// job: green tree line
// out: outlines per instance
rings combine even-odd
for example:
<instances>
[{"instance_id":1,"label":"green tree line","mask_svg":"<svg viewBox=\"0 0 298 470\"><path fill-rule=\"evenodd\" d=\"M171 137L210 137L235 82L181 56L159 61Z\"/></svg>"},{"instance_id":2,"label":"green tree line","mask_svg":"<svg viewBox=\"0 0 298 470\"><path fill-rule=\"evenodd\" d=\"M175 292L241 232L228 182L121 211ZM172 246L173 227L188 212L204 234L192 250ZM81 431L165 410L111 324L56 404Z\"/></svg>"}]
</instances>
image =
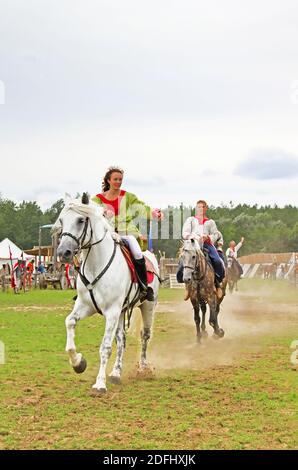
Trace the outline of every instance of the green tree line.
<instances>
[{"instance_id":1,"label":"green tree line","mask_svg":"<svg viewBox=\"0 0 298 470\"><path fill-rule=\"evenodd\" d=\"M39 227L43 225L50 224L55 222L64 204L62 198L56 202L48 209L43 212L36 202L28 201L23 201L22 203L18 204L11 200L0 197L0 241L7 237L19 246L21 249L26 250L38 245L39 240ZM42 230L42 245L47 245L51 244L50 230Z\"/></svg>"},{"instance_id":2,"label":"green tree line","mask_svg":"<svg viewBox=\"0 0 298 470\"><path fill-rule=\"evenodd\" d=\"M290 205L281 208L277 206L263 206L243 204L236 205L232 203L218 207L210 206L207 216L214 219L223 235L225 243L224 247L227 248L229 241L233 239L238 242L241 236L245 236L245 243L241 251L241 255L259 252L285 252L298 251L298 207ZM24 201L18 204L11 200L0 197L0 242L5 236L9 238L24 250L29 249L38 244L39 226L47 224L51 224L55 222L63 206L63 199L56 201L49 209L42 211L36 201ZM155 253L159 250L165 252L167 257L175 257L180 244L177 234L177 220L183 223L188 215L194 214L194 207L184 207L181 203L180 207L168 207L163 210L165 217L163 225L153 222L153 232L159 236L153 240L153 246ZM45 229L42 233L42 245L51 244L50 231ZM173 238L173 220L176 221L176 234Z\"/></svg>"},{"instance_id":3,"label":"green tree line","mask_svg":"<svg viewBox=\"0 0 298 470\"><path fill-rule=\"evenodd\" d=\"M245 242L241 250L241 255L263 252L270 252L274 253L298 251L298 207L290 205L281 208L277 206L262 206L243 204L234 205L231 201L230 206L224 205L217 207L211 206L207 213L208 217L214 219L224 238L224 250L228 247L229 241L234 240L238 243L243 235L245 238ZM169 207L164 210L165 218L168 222L170 229L170 240L165 240L160 238L153 241L154 251L158 250L165 251L167 257L175 257L179 246L179 242L171 237L173 224L173 220L177 220L180 214L183 223L188 215L195 215L195 209L191 207L184 208L182 203L180 207Z\"/></svg>"}]
</instances>

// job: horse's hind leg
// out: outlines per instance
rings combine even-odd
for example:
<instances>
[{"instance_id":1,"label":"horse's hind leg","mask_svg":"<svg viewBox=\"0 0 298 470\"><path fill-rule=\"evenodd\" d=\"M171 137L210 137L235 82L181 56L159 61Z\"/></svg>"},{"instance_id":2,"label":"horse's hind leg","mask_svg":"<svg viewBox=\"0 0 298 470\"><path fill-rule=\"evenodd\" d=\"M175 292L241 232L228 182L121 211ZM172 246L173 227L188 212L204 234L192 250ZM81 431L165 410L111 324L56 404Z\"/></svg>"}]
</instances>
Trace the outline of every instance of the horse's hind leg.
<instances>
[{"instance_id":1,"label":"horse's hind leg","mask_svg":"<svg viewBox=\"0 0 298 470\"><path fill-rule=\"evenodd\" d=\"M210 315L209 324L213 327L214 331L214 335L219 338L223 337L225 333L224 330L219 327L218 320L218 315L220 307L220 305L217 301L215 297L210 301L209 305L210 307Z\"/></svg>"},{"instance_id":2,"label":"horse's hind leg","mask_svg":"<svg viewBox=\"0 0 298 470\"><path fill-rule=\"evenodd\" d=\"M122 366L124 350L125 350L126 339L124 327L124 313L122 313L119 319L119 320L115 335L117 344L117 354L115 363L112 371L109 377L110 382L118 384L120 383L121 379Z\"/></svg>"},{"instance_id":3,"label":"horse's hind leg","mask_svg":"<svg viewBox=\"0 0 298 470\"><path fill-rule=\"evenodd\" d=\"M148 368L147 359L147 348L151 335L152 327L154 316L154 310L155 302L151 301L144 301L140 306L143 322L143 327L141 333L141 341L142 345L140 361L139 366L140 370L144 370Z\"/></svg>"},{"instance_id":4,"label":"horse's hind leg","mask_svg":"<svg viewBox=\"0 0 298 470\"><path fill-rule=\"evenodd\" d=\"M66 351L69 356L69 361L73 368L75 372L80 373L84 372L87 366L87 363L81 353L77 353L75 344L74 340L75 336L75 328L78 321L83 319L95 313L88 306L83 306L76 302L73 310L67 317L65 321L66 330L67 334Z\"/></svg>"}]
</instances>

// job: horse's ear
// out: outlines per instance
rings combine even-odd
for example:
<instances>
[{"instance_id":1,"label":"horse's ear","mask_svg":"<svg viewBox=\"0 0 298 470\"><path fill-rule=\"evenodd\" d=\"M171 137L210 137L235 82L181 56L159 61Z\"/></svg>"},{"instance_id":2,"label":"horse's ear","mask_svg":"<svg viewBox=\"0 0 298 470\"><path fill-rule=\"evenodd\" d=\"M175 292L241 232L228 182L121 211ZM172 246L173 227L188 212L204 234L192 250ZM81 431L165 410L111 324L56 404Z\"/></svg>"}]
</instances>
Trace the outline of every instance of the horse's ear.
<instances>
[{"instance_id":1,"label":"horse's ear","mask_svg":"<svg viewBox=\"0 0 298 470\"><path fill-rule=\"evenodd\" d=\"M87 192L83 192L82 199L82 204L84 204L88 205L89 203L89 194Z\"/></svg>"},{"instance_id":2,"label":"horse's ear","mask_svg":"<svg viewBox=\"0 0 298 470\"><path fill-rule=\"evenodd\" d=\"M67 205L67 204L71 199L71 195L69 193L65 193L64 200L64 204Z\"/></svg>"}]
</instances>

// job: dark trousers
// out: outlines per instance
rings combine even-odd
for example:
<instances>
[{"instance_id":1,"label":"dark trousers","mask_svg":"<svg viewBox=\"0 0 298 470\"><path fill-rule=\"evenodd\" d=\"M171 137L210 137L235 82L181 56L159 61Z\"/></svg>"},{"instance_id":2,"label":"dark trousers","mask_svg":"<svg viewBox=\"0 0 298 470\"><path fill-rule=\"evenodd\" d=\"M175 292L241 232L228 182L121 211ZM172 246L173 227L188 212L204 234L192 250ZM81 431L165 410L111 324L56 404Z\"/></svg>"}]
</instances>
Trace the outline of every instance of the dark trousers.
<instances>
[{"instance_id":1,"label":"dark trousers","mask_svg":"<svg viewBox=\"0 0 298 470\"><path fill-rule=\"evenodd\" d=\"M207 251L217 279L219 283L220 282L222 281L225 275L225 271L224 266L221 260L219 253L214 246L209 244L205 242L204 245L204 250L206 250Z\"/></svg>"},{"instance_id":2,"label":"dark trousers","mask_svg":"<svg viewBox=\"0 0 298 470\"><path fill-rule=\"evenodd\" d=\"M219 250L217 250L220 257L223 261L225 266L226 268L227 266L227 261L225 256L223 252Z\"/></svg>"}]
</instances>

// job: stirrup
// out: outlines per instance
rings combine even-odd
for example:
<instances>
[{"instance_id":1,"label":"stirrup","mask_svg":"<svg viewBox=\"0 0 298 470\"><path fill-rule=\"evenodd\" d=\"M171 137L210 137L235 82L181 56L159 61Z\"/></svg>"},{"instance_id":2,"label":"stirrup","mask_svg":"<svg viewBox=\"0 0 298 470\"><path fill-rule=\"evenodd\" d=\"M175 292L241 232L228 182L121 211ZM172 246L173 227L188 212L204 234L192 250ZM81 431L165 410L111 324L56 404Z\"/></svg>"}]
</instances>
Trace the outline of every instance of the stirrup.
<instances>
[{"instance_id":1,"label":"stirrup","mask_svg":"<svg viewBox=\"0 0 298 470\"><path fill-rule=\"evenodd\" d=\"M143 289L140 292L140 296L139 300L142 302L146 300L150 301L154 301L154 293L152 288L151 287L147 287L149 288Z\"/></svg>"},{"instance_id":2,"label":"stirrup","mask_svg":"<svg viewBox=\"0 0 298 470\"><path fill-rule=\"evenodd\" d=\"M150 301L154 301L154 293L152 287L148 287L147 290L146 300Z\"/></svg>"},{"instance_id":3,"label":"stirrup","mask_svg":"<svg viewBox=\"0 0 298 470\"><path fill-rule=\"evenodd\" d=\"M147 290L141 290L139 296L139 300L140 302L144 302L146 300L147 294Z\"/></svg>"}]
</instances>

